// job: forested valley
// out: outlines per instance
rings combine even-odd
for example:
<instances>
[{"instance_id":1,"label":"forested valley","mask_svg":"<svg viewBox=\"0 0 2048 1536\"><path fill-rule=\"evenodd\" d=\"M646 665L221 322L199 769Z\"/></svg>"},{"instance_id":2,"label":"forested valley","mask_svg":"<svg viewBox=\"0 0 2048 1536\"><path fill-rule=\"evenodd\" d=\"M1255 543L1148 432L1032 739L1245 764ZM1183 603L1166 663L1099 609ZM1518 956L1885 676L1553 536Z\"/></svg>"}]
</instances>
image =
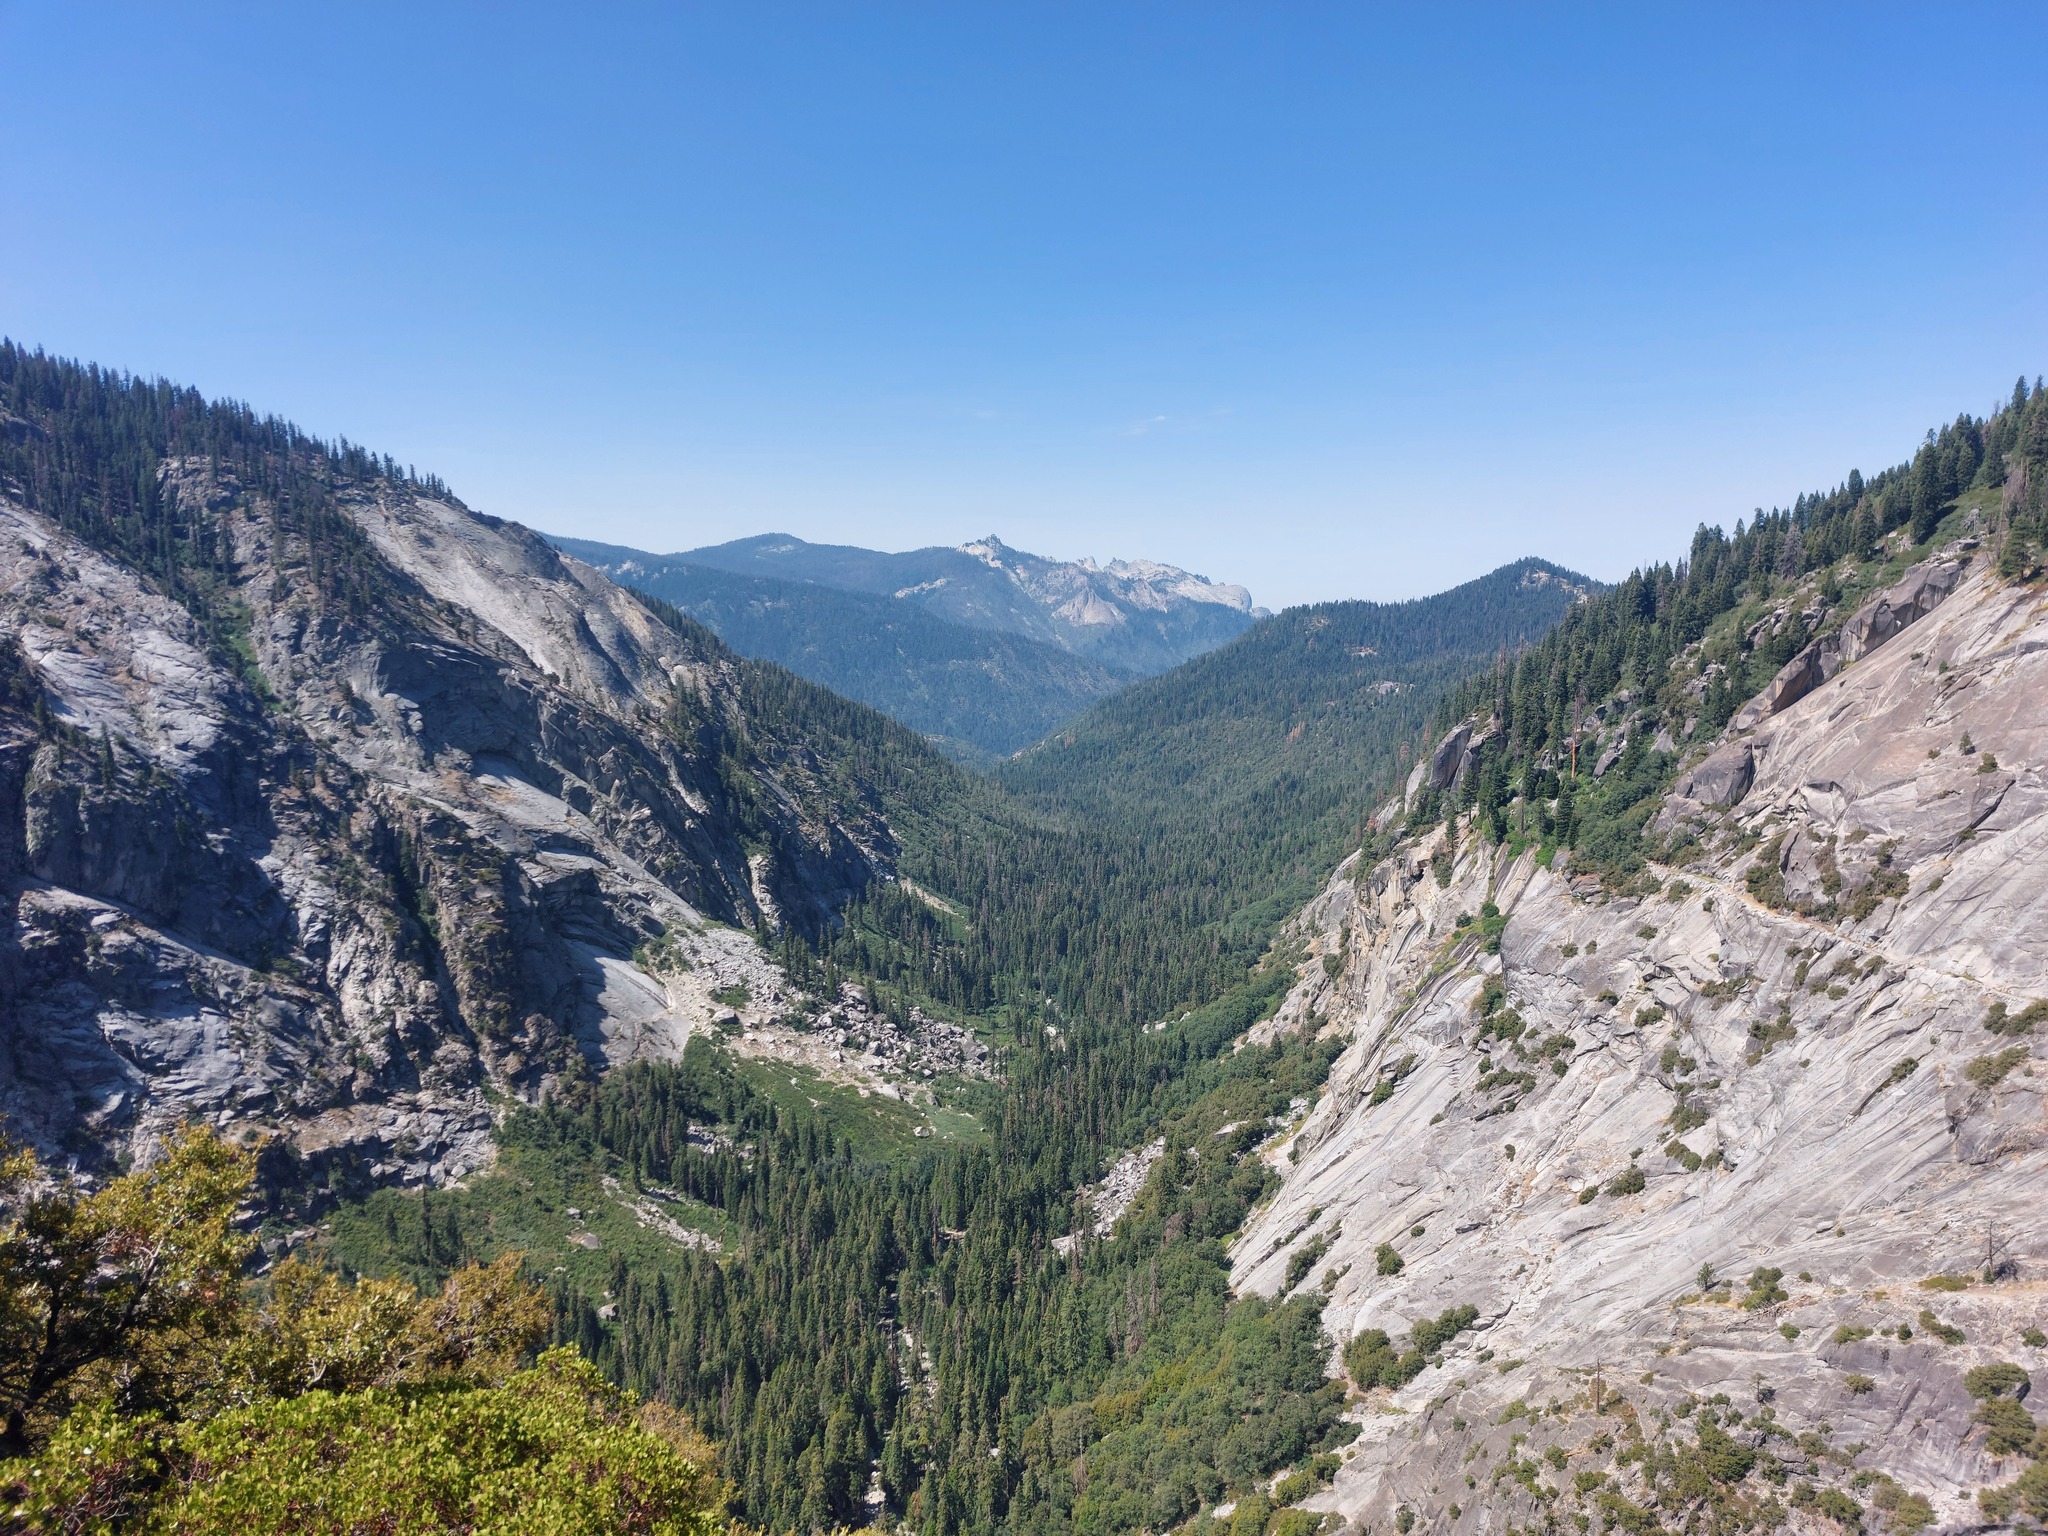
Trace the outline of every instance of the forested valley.
<instances>
[{"instance_id":1,"label":"forested valley","mask_svg":"<svg viewBox=\"0 0 2048 1536\"><path fill-rule=\"evenodd\" d=\"M1682 562L1645 567L1613 590L1532 560L1415 604L1331 604L1274 615L1211 654L1110 696L990 777L967 772L903 726L767 663L742 660L658 597L648 611L734 667L744 727L699 713L682 691L650 730L706 745L725 767L726 811L757 840L776 810L749 763L805 761L834 802L879 805L895 837L895 879L869 883L816 935L758 917L750 931L798 985L831 997L851 983L887 1016L952 1019L996 1047L998 1073L942 1088L966 1130L943 1143L874 1122L697 1034L678 1060L564 1077L538 1101L497 1106L497 1166L439 1190L364 1189L321 1211L267 1209L248 1160L196 1132L165 1166L69 1193L26 1159L11 1163L0 1249L0 1350L14 1527L123 1531L265 1529L265 1478L283 1488L321 1444L350 1443L352 1478L438 1476L376 1462L397 1404L432 1403L453 1425L519 1414L536 1465L632 1464L632 1489L565 1528L708 1529L728 1517L771 1532L902 1526L920 1534L1165 1531L1237 1496L1231 1536L1309 1536L1318 1518L1286 1506L1330 1472L1351 1434L1315 1288L1274 1299L1232 1296L1224 1246L1277 1177L1255 1151L1317 1094L1338 1046L1307 1031L1239 1046L1297 980L1283 924L1342 858L1475 809L1472 836L1563 846L1618 881L1642 866L1647 815L1669 785L1678 753L1643 730L1599 777L1574 746L1602 705L1649 707L1674 737L1721 726L1809 637L1753 624L1773 591L1850 553L1872 557L1888 532L1923 548L1958 504L2011 483L2010 464L2048 462L2048 397L2020 386L2005 410L1943 428L1906 464L1696 538ZM0 358L0 485L187 607L221 657L268 699L216 512L162 495L159 467L175 453L231 466L297 529L337 623L372 618L397 590L332 492L337 477L446 492L434 478L229 405L8 349ZM713 1241L568 1247L557 1212L611 1186L688 1211ZM1478 713L1495 721L1475 774L1402 805L1400 791L1443 734ZM114 753L53 718L13 641L0 654L0 688L50 753ZM2048 517L2039 475L2011 507L2000 557L2019 573L2039 563ZM1096 1231L1093 1193L1118 1159L1150 1149L1137 1196L1109 1230ZM166 1247L166 1213L187 1217L175 1304L136 1254ZM1670 658L1704 639L1716 668L1698 694L1671 682ZM262 1245L310 1220L321 1272Z\"/></svg>"}]
</instances>

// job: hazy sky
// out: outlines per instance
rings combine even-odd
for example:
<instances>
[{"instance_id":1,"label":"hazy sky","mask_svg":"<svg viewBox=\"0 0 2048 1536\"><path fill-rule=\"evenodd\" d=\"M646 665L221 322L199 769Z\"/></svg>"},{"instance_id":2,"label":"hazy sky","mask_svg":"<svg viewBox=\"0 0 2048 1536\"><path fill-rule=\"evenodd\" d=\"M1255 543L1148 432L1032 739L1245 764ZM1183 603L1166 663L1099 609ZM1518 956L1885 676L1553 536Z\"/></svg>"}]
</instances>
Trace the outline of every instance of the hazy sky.
<instances>
[{"instance_id":1,"label":"hazy sky","mask_svg":"<svg viewBox=\"0 0 2048 1536\"><path fill-rule=\"evenodd\" d=\"M50 350L197 384L440 472L474 506L548 529L669 550L769 530L893 549L994 533L1050 556L1154 556L1250 586L1261 602L1417 595L1533 552L1608 578L1681 551L1691 530L1906 457L1924 429L2048 369L2048 6L1064 5L389 6L0 4L0 332Z\"/></svg>"}]
</instances>

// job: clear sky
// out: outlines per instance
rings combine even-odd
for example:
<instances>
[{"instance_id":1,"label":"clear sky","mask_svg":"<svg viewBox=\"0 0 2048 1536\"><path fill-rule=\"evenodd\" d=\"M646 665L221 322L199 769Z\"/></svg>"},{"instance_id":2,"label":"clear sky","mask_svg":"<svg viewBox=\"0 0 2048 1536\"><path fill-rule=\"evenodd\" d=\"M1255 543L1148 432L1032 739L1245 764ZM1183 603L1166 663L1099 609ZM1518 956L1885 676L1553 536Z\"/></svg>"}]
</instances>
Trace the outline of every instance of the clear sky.
<instances>
[{"instance_id":1,"label":"clear sky","mask_svg":"<svg viewBox=\"0 0 2048 1536\"><path fill-rule=\"evenodd\" d=\"M1681 552L1691 530L1906 457L1924 430L2048 367L2048 5L996 5L96 5L0 3L0 332L53 351L198 384L440 472L472 505L552 530L668 550L770 530L893 549L998 534L1049 556L1153 556L1249 586L1263 603L1425 593L1530 552L1606 577Z\"/></svg>"}]
</instances>

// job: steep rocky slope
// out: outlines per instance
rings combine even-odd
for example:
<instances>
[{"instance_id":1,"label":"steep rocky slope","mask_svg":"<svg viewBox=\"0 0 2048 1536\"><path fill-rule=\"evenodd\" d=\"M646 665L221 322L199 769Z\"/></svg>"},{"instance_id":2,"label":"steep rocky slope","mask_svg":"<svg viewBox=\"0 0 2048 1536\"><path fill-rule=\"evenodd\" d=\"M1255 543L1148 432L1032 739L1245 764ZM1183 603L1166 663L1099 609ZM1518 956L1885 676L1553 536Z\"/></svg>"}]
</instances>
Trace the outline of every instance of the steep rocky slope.
<instances>
[{"instance_id":1,"label":"steep rocky slope","mask_svg":"<svg viewBox=\"0 0 2048 1536\"><path fill-rule=\"evenodd\" d=\"M957 1034L907 1041L858 1002L801 995L745 929L815 933L855 892L892 875L897 843L874 788L773 706L773 675L735 657L701 628L672 629L638 599L523 529L471 512L442 491L297 442L278 471L238 475L216 455L161 457L137 497L151 541L179 542L180 562L156 565L117 515L62 496L82 433L19 414L6 420L23 469L0 493L0 963L0 1104L14 1133L93 1167L143 1149L165 1125L194 1115L266 1144L265 1173L278 1193L452 1178L488 1159L492 1101L537 1096L622 1060L674 1054L693 1028L720 1020L741 1049L779 1020L870 1043L844 1070L881 1080L932 1059L973 1067L978 1047ZM70 506L73 532L34 503Z\"/></svg>"},{"instance_id":2,"label":"steep rocky slope","mask_svg":"<svg viewBox=\"0 0 2048 1536\"><path fill-rule=\"evenodd\" d=\"M1784 672L1667 800L1656 824L1672 860L1619 882L1470 837L1451 847L1441 826L1375 864L1346 864L1299 922L1311 960L1270 1029L1308 1028L1349 1038L1321 1099L1271 1152L1283 1184L1234 1246L1235 1283L1269 1295L1297 1283L1328 1293L1327 1325L1369 1388L1355 1406L1363 1431L1329 1489L1307 1501L1373 1528L1451 1530L1684 1526L1785 1518L1820 1531L1862 1509L1890 1529L1978 1527L1978 1489L2008 1483L2028 1461L1994 1453L1964 1380L1969 1367L2010 1361L2048 1381L2047 1103L2036 1000L2048 996L2048 605L2038 587L2000 580L1967 543L1917 569ZM1470 1327L1399 1367L1413 1325L1469 1305ZM1484 720L1453 733L1411 787L1453 783Z\"/></svg>"}]
</instances>

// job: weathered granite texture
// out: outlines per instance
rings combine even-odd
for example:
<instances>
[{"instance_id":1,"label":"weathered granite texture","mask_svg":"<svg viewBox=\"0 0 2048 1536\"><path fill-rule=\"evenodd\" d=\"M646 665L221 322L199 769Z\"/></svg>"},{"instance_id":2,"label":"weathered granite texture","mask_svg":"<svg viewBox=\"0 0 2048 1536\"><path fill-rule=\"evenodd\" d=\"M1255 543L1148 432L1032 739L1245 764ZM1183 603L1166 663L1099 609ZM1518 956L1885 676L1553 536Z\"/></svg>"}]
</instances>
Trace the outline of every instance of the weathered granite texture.
<instances>
[{"instance_id":1,"label":"weathered granite texture","mask_svg":"<svg viewBox=\"0 0 2048 1536\"><path fill-rule=\"evenodd\" d=\"M334 501L360 536L322 551L376 595L367 605L323 600L304 536L277 509L194 460L165 466L163 493L227 513L244 664L155 584L19 504L0 499L0 634L17 644L27 693L0 709L0 1101L10 1133L91 1171L146 1149L166 1124L197 1116L265 1146L265 1177L302 1197L374 1180L416 1182L456 1178L490 1157L490 1092L527 1099L619 1060L669 1054L719 1012L708 977L745 973L757 1018L800 1013L802 1000L740 927L817 929L870 880L892 877L896 840L871 796L842 788L784 723L751 715L738 662L704 631L675 632L632 595L526 532L394 481L335 482Z\"/></svg>"},{"instance_id":2,"label":"weathered granite texture","mask_svg":"<svg viewBox=\"0 0 2048 1536\"><path fill-rule=\"evenodd\" d=\"M1989 1455L1961 1379L1967 1366L2009 1359L2048 1382L2048 1356L2021 1335L2048 1322L2048 1024L2022 1035L1987 1029L2048 994L2048 609L2039 590L1954 571L1900 585L1949 593L1888 645L1880 631L1922 599L1866 609L1855 661L1683 776L1662 823L1697 835L1684 868L1656 867L1658 894L1623 898L1568 870L1466 844L1444 886L1428 864L1443 832L1372 867L1344 866L1299 922L1311 959L1271 1029L1321 1028L1349 1038L1321 1100L1271 1156L1284 1181L1233 1249L1239 1287L1276 1292L1295 1245L1335 1235L1302 1285L1325 1287L1334 1336L1382 1327L1399 1341L1413 1322L1470 1303L1480 1320L1410 1385L1359 1402L1363 1434L1330 1489L1307 1502L1383 1530L1405 1504L1427 1530L1490 1531L1598 1510L1581 1472L1646 1500L1642 1466L1615 1459L1684 1402L1706 1400L1744 1442L1786 1458L1794 1480L1844 1486L1871 1470L1931 1499L1939 1530L1977 1528L1976 1489L2012 1478L2025 1463ZM1757 1270L1780 1269L1782 1294L1744 1307ZM1489 900L1507 916L1494 954L1474 921ZM1965 1290L1923 1289L1937 1274L1975 1277ZM1951 1345L1922 1323L1922 1309L1963 1337ZM1402 1256L1398 1274L1379 1274L1380 1243ZM1734 1287L1700 1296L1702 1265ZM1750 1497L1792 1496L1752 1479ZM1835 1528L1795 1510L1793 1527Z\"/></svg>"}]
</instances>

